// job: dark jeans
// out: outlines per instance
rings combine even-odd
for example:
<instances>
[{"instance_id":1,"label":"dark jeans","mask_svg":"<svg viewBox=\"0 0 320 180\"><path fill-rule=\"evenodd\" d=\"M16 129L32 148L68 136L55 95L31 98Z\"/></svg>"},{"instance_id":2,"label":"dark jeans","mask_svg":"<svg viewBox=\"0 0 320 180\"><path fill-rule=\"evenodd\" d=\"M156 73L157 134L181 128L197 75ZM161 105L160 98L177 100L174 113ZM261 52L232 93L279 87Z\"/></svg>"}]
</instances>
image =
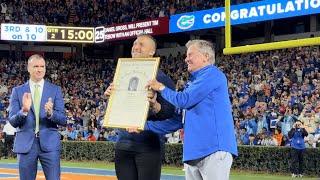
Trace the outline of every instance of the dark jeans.
<instances>
[{"instance_id":1,"label":"dark jeans","mask_svg":"<svg viewBox=\"0 0 320 180\"><path fill-rule=\"evenodd\" d=\"M7 157L10 155L11 156L13 156L12 149L13 149L14 135L7 135L5 136L4 147L4 156Z\"/></svg>"},{"instance_id":2,"label":"dark jeans","mask_svg":"<svg viewBox=\"0 0 320 180\"><path fill-rule=\"evenodd\" d=\"M128 151L116 149L115 152L115 165L116 173L118 180L160 180L161 170L161 163L162 157L161 152L160 150L156 150L151 152L140 152Z\"/></svg>"},{"instance_id":3,"label":"dark jeans","mask_svg":"<svg viewBox=\"0 0 320 180\"><path fill-rule=\"evenodd\" d=\"M291 172L295 174L303 174L304 168L304 156L303 158L305 150L306 149L296 149L292 148L291 151L292 164L291 167Z\"/></svg>"}]
</instances>

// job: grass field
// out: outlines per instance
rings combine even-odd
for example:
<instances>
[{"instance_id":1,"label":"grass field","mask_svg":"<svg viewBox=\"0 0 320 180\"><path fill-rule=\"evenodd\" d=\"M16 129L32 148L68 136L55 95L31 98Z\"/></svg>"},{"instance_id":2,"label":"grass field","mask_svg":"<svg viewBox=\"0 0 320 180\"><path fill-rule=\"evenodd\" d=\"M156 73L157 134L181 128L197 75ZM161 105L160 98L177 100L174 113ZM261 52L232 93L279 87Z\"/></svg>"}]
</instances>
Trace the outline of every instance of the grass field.
<instances>
[{"instance_id":1,"label":"grass field","mask_svg":"<svg viewBox=\"0 0 320 180\"><path fill-rule=\"evenodd\" d=\"M230 180L288 180L292 179L290 175L291 174L268 174L264 173L248 172L232 171L231 175ZM65 167L75 167L88 168L101 169L105 169L114 170L114 165L113 163L109 163L98 161L88 161L84 162L72 161L61 161L61 165ZM162 169L162 173L165 174L180 175L184 175L184 171L182 171L182 167L181 167L164 166ZM14 159L2 159L1 158L0 163L15 163L18 162ZM319 177L304 177L301 179L312 180L319 180Z\"/></svg>"}]
</instances>

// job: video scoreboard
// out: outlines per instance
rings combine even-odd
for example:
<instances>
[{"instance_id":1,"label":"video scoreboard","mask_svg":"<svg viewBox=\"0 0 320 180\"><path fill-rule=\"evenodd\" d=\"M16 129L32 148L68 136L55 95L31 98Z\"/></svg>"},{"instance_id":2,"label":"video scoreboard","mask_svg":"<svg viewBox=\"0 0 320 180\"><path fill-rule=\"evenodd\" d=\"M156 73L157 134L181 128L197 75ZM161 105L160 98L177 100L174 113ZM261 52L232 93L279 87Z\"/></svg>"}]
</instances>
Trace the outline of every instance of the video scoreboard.
<instances>
[{"instance_id":1,"label":"video scoreboard","mask_svg":"<svg viewBox=\"0 0 320 180\"><path fill-rule=\"evenodd\" d=\"M1 40L18 41L23 41L46 42L62 42L66 43L70 42L77 43L95 43L95 28L91 27L80 27L58 26L32 25L28 24L1 24Z\"/></svg>"},{"instance_id":2,"label":"video scoreboard","mask_svg":"<svg viewBox=\"0 0 320 180\"><path fill-rule=\"evenodd\" d=\"M56 42L67 42L86 43L93 43L94 41L94 28L84 27L70 27L52 26L47 26L47 41Z\"/></svg>"},{"instance_id":3,"label":"video scoreboard","mask_svg":"<svg viewBox=\"0 0 320 180\"><path fill-rule=\"evenodd\" d=\"M14 41L23 41L46 42L74 43L102 43L106 41L111 41L128 39L133 38L140 34L148 34L153 35L168 34L169 30L168 23L169 25L169 17L160 17L162 18L151 19L125 23L94 27L83 27L61 26L35 25L37 24L17 24L5 23L1 24L1 40Z\"/></svg>"},{"instance_id":4,"label":"video scoreboard","mask_svg":"<svg viewBox=\"0 0 320 180\"><path fill-rule=\"evenodd\" d=\"M17 24L1 24L1 40L6 40L25 41L46 41L46 33L47 33L45 25L37 25Z\"/></svg>"}]
</instances>

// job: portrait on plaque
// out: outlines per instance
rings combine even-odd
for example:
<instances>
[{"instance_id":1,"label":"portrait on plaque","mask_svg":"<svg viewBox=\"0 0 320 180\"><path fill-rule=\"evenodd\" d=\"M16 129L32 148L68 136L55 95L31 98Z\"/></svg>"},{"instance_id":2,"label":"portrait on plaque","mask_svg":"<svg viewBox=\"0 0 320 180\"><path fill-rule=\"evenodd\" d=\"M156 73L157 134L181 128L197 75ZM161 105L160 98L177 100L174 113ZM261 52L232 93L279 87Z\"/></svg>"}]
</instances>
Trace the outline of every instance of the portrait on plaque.
<instances>
[{"instance_id":1,"label":"portrait on plaque","mask_svg":"<svg viewBox=\"0 0 320 180\"><path fill-rule=\"evenodd\" d=\"M109 98L107 109L104 117L104 121L103 126L108 127L127 128L134 127L139 129L143 129L148 114L149 108L149 102L147 96L148 91L145 87L148 81L155 78L157 73L160 60L160 58L120 58L118 61L116 70L115 75L113 81L114 85L114 89L111 94Z\"/></svg>"},{"instance_id":2,"label":"portrait on plaque","mask_svg":"<svg viewBox=\"0 0 320 180\"><path fill-rule=\"evenodd\" d=\"M137 77L132 77L129 82L128 90L131 91L136 91L137 89L138 84L139 82L139 78Z\"/></svg>"}]
</instances>

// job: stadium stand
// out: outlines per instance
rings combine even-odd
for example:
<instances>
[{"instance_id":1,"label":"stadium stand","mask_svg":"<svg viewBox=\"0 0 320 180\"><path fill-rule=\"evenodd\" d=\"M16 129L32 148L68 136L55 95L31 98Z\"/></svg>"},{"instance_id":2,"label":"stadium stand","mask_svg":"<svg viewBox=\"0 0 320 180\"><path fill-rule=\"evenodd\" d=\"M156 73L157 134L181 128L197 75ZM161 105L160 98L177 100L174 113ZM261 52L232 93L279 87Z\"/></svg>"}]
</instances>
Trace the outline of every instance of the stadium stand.
<instances>
[{"instance_id":1,"label":"stadium stand","mask_svg":"<svg viewBox=\"0 0 320 180\"><path fill-rule=\"evenodd\" d=\"M235 125L235 131L239 144L246 145L262 145L289 146L288 132L296 120L301 120L307 128L308 132L313 134L313 137L308 137L308 146L313 147L319 146L320 126L320 101L319 96L320 92L320 54L319 47L307 47L303 48L287 49L276 51L244 54L237 56L227 56L219 55L218 60L218 66L228 75L230 98L232 102ZM113 77L116 62L110 59L98 60L88 58L84 61L49 59L47 78L63 87L68 118L68 127L59 129L63 140L99 140L116 141L116 130L102 128L102 121L107 102L102 93L111 81ZM3 57L0 62L1 83L0 92L0 118L2 122L7 118L6 108L8 104L11 87L22 83L26 78L25 61L13 61ZM181 83L188 79L184 64L184 56L178 52L177 56L162 57L161 69L172 77L173 81ZM175 133L169 136L170 142L182 142L181 133ZM88 138L90 132L95 138Z\"/></svg>"}]
</instances>

